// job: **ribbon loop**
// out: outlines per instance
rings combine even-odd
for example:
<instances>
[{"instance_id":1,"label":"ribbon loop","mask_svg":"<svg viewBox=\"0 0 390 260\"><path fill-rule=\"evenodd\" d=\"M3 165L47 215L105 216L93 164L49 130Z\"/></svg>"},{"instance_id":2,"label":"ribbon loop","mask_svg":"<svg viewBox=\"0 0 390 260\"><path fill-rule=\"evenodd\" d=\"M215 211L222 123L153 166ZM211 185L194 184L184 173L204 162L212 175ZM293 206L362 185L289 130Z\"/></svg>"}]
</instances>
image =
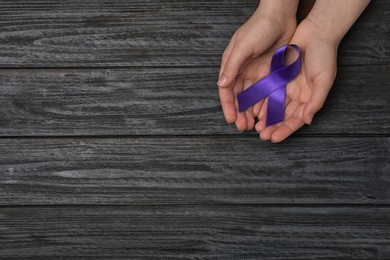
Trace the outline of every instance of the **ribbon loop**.
<instances>
[{"instance_id":1,"label":"ribbon loop","mask_svg":"<svg viewBox=\"0 0 390 260\"><path fill-rule=\"evenodd\" d=\"M299 72L302 65L301 56L301 52L298 46L293 44L289 44L278 48L271 59L270 74L237 95L237 97L239 108L239 112L242 112L268 96L268 101L266 122L266 126L272 125L284 121L284 111L286 92L286 87L287 83L294 79ZM298 53L298 58L291 64L286 66L284 61L285 59L285 54L288 47L293 47Z\"/></svg>"}]
</instances>

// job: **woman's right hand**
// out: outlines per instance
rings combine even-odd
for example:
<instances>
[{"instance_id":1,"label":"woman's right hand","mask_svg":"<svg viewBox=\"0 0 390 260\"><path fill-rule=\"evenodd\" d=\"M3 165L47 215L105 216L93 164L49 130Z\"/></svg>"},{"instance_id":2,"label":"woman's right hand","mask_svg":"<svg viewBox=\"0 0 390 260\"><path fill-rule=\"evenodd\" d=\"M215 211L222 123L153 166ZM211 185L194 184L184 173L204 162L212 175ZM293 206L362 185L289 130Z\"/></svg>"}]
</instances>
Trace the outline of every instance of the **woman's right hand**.
<instances>
[{"instance_id":1,"label":"woman's right hand","mask_svg":"<svg viewBox=\"0 0 390 260\"><path fill-rule=\"evenodd\" d=\"M262 0L258 8L249 20L244 24L235 32L223 54L220 70L218 83L220 100L225 118L228 123L236 123L236 126L239 131L250 130L254 128L254 119L260 110L262 101L242 113L238 113L238 107L236 95L256 82L265 76L269 73L269 65L273 52L279 47L289 43L295 31L297 25L296 18L296 12L298 4L298 0L289 1L277 0ZM263 62L257 68L253 66L246 67L260 56Z\"/></svg>"}]
</instances>

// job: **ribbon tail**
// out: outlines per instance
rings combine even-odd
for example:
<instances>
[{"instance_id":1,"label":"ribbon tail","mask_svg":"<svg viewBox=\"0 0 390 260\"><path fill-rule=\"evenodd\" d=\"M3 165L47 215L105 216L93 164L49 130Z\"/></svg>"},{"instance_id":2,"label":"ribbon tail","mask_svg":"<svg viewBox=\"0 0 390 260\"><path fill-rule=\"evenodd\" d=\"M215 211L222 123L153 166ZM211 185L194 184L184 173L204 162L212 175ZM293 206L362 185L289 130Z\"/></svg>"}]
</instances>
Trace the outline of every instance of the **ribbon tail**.
<instances>
[{"instance_id":1,"label":"ribbon tail","mask_svg":"<svg viewBox=\"0 0 390 260\"><path fill-rule=\"evenodd\" d=\"M255 104L269 95L273 90L270 91L263 83L262 81L259 81L253 85L249 88L242 92L237 95L237 97L239 108L239 112L243 112L244 111Z\"/></svg>"},{"instance_id":2,"label":"ribbon tail","mask_svg":"<svg viewBox=\"0 0 390 260\"><path fill-rule=\"evenodd\" d=\"M286 85L284 85L276 90L268 96L267 114L266 117L266 126L269 126L283 121L284 119L286 91Z\"/></svg>"}]
</instances>

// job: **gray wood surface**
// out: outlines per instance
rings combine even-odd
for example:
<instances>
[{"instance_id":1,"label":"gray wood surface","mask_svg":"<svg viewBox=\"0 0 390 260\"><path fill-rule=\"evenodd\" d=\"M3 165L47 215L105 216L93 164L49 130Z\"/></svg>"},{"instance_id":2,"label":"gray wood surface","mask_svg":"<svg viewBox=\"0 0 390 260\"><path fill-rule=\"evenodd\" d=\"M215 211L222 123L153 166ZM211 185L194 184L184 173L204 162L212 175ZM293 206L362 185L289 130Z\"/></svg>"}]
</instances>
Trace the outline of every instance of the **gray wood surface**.
<instances>
[{"instance_id":1,"label":"gray wood surface","mask_svg":"<svg viewBox=\"0 0 390 260\"><path fill-rule=\"evenodd\" d=\"M282 144L262 143L254 132L239 134L224 122L218 97L216 83L221 55L233 32L250 17L258 4L257 0L217 0L213 1L173 0L63 0L0 0L0 259L390 259L390 86L390 1L373 1L341 43L338 58L338 76L323 109L317 114L311 127L304 127ZM297 20L303 20L313 4L314 0L301 0Z\"/></svg>"},{"instance_id":2,"label":"gray wood surface","mask_svg":"<svg viewBox=\"0 0 390 260\"><path fill-rule=\"evenodd\" d=\"M202 68L133 68L129 69L81 70L68 69L64 70L0 70L0 136L44 136L101 135L156 135L231 134L237 133L235 126L228 126L223 117L215 82L218 69ZM310 127L305 127L296 134L388 134L390 130L390 66L352 66L354 67L340 67L338 77L322 111L318 114Z\"/></svg>"},{"instance_id":3,"label":"gray wood surface","mask_svg":"<svg viewBox=\"0 0 390 260\"><path fill-rule=\"evenodd\" d=\"M1 0L0 5L0 67L95 67L118 66L218 66L222 52L226 46L232 33L249 18L258 4L258 0L232 1L217 0L213 1L195 1L191 0L171 1L158 0L152 1L137 0L129 1L108 0L104 1L77 1L73 0L61 1L52 0L38 1L9 1ZM344 65L355 64L389 64L390 38L389 24L390 18L387 1L373 1L362 17L361 22L354 26L340 48L339 63ZM303 6L312 4L312 1L304 1ZM309 8L300 8L306 12Z\"/></svg>"},{"instance_id":4,"label":"gray wood surface","mask_svg":"<svg viewBox=\"0 0 390 260\"><path fill-rule=\"evenodd\" d=\"M388 204L390 199L389 138L295 138L278 145L260 142L256 136L244 137L154 138L98 139L1 139L0 168L0 184L3 190L0 194L0 204L7 205L86 204L181 204L219 204L298 203L341 204L345 203Z\"/></svg>"},{"instance_id":5,"label":"gray wood surface","mask_svg":"<svg viewBox=\"0 0 390 260\"><path fill-rule=\"evenodd\" d=\"M233 213L231 206L173 206L133 207L129 206L111 207L31 207L2 209L0 216L0 228L8 233L2 236L2 257L9 259L15 257L35 257L41 259L52 259L56 258L71 259L76 255L84 259L261 259L388 259L390 252L390 225L388 219L390 209L386 207L284 207L235 206Z\"/></svg>"}]
</instances>

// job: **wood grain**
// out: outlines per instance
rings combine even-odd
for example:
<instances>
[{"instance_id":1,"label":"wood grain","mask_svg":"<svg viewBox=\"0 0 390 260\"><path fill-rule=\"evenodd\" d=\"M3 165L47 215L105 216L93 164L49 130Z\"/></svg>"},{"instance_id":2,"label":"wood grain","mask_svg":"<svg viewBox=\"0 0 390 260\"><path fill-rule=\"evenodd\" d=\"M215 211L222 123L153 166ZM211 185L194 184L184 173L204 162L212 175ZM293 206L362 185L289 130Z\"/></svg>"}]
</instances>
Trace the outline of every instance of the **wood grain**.
<instances>
[{"instance_id":1,"label":"wood grain","mask_svg":"<svg viewBox=\"0 0 390 260\"><path fill-rule=\"evenodd\" d=\"M68 259L242 259L386 259L390 253L390 208L356 207L294 207L224 206L193 206L117 207L107 206L103 207L44 207L4 208L0 209L0 230L7 231L0 236L0 256L9 259L26 257L44 259L62 258Z\"/></svg>"},{"instance_id":2,"label":"wood grain","mask_svg":"<svg viewBox=\"0 0 390 260\"><path fill-rule=\"evenodd\" d=\"M259 0L233 1L216 0L212 1L195 1L191 0L171 1L162 0L152 1L137 0L127 1L108 0L104 1L85 0L81 1L70 0L58 2L54 0L34 1L12 1L0 0L0 67L96 67L119 66L214 66L219 67L221 55L234 31L248 19L256 8ZM373 1L358 22L352 29L340 47L339 63L343 65L356 64L389 64L390 32L388 27L390 16L387 1ZM313 1L303 1L298 17L300 21L307 13Z\"/></svg>"},{"instance_id":3,"label":"wood grain","mask_svg":"<svg viewBox=\"0 0 390 260\"><path fill-rule=\"evenodd\" d=\"M219 70L206 68L133 68L132 69L78 70L0 70L0 136L58 136L89 135L170 135L216 134L237 134L235 126L228 126L224 120L215 82ZM341 67L336 81L323 109L317 115L312 125L302 129L296 134L390 134L390 88L386 82L390 82L390 66L358 66L356 67Z\"/></svg>"},{"instance_id":4,"label":"wood grain","mask_svg":"<svg viewBox=\"0 0 390 260\"><path fill-rule=\"evenodd\" d=\"M229 137L155 138L133 138L43 139L0 139L0 185L2 189L0 200L0 205L21 205L74 204L80 205L101 204L133 204L140 205L163 204L240 204L255 203L272 204L277 203L290 204L301 203L342 204L347 203L388 204L390 200L389 142L390 138L333 138L293 138L279 145L261 142L254 136Z\"/></svg>"},{"instance_id":5,"label":"wood grain","mask_svg":"<svg viewBox=\"0 0 390 260\"><path fill-rule=\"evenodd\" d=\"M221 55L234 31L249 18L258 4L258 0L229 1L159 0L62 0L0 0L0 259L310 259L387 259L390 255L390 69L390 10L388 1L373 1L341 43L338 58L338 76L324 107L316 116L312 125L304 128L280 145L259 141L254 132L238 135L233 126L227 126L222 115L216 84ZM298 15L299 22L309 12L314 0L301 0Z\"/></svg>"}]
</instances>

